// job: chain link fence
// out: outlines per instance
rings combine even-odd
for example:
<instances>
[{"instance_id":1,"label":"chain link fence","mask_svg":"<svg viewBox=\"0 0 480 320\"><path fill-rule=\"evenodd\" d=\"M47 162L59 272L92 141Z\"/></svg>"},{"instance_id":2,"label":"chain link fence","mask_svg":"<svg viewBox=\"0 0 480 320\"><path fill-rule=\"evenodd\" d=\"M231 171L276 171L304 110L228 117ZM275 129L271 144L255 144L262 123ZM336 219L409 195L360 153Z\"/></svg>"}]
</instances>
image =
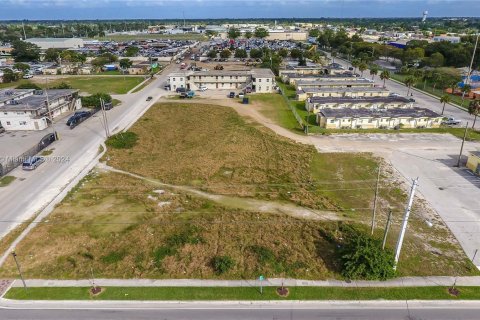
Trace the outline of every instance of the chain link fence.
<instances>
[{"instance_id":1,"label":"chain link fence","mask_svg":"<svg viewBox=\"0 0 480 320\"><path fill-rule=\"evenodd\" d=\"M283 88L280 85L279 87L280 91L289 108L292 112L295 118L299 124L302 130L305 130L305 126L304 122L302 118L298 113L294 105L292 105L290 101L286 95Z\"/></svg>"},{"instance_id":2,"label":"chain link fence","mask_svg":"<svg viewBox=\"0 0 480 320\"><path fill-rule=\"evenodd\" d=\"M0 177L1 177L12 171L30 157L35 155L44 149L52 143L57 139L57 132L53 133L50 133L46 135L41 139L39 143L35 145L20 155L16 156L6 157L4 159L0 159Z\"/></svg>"}]
</instances>

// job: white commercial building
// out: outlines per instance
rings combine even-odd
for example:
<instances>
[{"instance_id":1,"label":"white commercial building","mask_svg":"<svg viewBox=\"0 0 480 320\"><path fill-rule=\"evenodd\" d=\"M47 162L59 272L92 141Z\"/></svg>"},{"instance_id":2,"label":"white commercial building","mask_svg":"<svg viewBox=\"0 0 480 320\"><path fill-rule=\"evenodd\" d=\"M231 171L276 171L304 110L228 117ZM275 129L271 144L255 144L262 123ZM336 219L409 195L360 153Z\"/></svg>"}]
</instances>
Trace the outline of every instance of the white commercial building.
<instances>
[{"instance_id":1,"label":"white commercial building","mask_svg":"<svg viewBox=\"0 0 480 320\"><path fill-rule=\"evenodd\" d=\"M32 43L36 45L41 48L39 49L46 50L51 48L60 49L75 49L84 47L84 43L83 39L79 38L29 38L24 41Z\"/></svg>"},{"instance_id":2,"label":"white commercial building","mask_svg":"<svg viewBox=\"0 0 480 320\"><path fill-rule=\"evenodd\" d=\"M174 73L169 76L170 90L175 91L179 88L184 88L187 90L198 90L202 87L214 90L241 90L249 88L254 92L261 93L270 93L274 91L275 81L275 77L273 73L270 69L254 69L250 70L231 71L227 70L200 71L196 72L190 71Z\"/></svg>"},{"instance_id":3,"label":"white commercial building","mask_svg":"<svg viewBox=\"0 0 480 320\"><path fill-rule=\"evenodd\" d=\"M54 118L69 110L75 110L81 108L81 100L77 98L78 90L66 89L45 90L23 89L5 89L0 91L0 125L7 130L43 130L49 126L50 122L50 118Z\"/></svg>"}]
</instances>

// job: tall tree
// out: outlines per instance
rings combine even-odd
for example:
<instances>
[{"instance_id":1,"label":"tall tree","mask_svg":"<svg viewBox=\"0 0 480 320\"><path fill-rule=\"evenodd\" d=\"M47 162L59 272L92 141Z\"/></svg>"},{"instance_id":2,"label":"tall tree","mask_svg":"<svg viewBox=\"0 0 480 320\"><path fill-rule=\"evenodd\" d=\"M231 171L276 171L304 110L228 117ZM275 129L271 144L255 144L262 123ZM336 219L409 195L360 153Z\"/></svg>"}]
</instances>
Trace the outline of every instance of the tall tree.
<instances>
[{"instance_id":1,"label":"tall tree","mask_svg":"<svg viewBox=\"0 0 480 320\"><path fill-rule=\"evenodd\" d=\"M356 73L356 71L360 64L361 63L360 60L356 59L355 59L351 62L353 69L354 67L354 73Z\"/></svg>"},{"instance_id":2,"label":"tall tree","mask_svg":"<svg viewBox=\"0 0 480 320\"><path fill-rule=\"evenodd\" d=\"M29 62L39 60L40 56L40 49L37 45L27 42L19 40L13 42L12 46L13 48L12 55L14 58L16 63L17 62Z\"/></svg>"},{"instance_id":3,"label":"tall tree","mask_svg":"<svg viewBox=\"0 0 480 320\"><path fill-rule=\"evenodd\" d=\"M231 39L235 39L239 38L241 34L240 30L234 27L231 27L228 31L228 37Z\"/></svg>"},{"instance_id":4,"label":"tall tree","mask_svg":"<svg viewBox=\"0 0 480 320\"><path fill-rule=\"evenodd\" d=\"M475 122L476 124L477 117L480 113L480 100L474 100L472 101L471 101L468 108L468 112L469 114L474 116L474 121L472 127L473 129L475 126Z\"/></svg>"},{"instance_id":5,"label":"tall tree","mask_svg":"<svg viewBox=\"0 0 480 320\"><path fill-rule=\"evenodd\" d=\"M361 72L361 77L363 77L363 73L368 67L368 66L365 62L361 62L358 67L360 72Z\"/></svg>"},{"instance_id":6,"label":"tall tree","mask_svg":"<svg viewBox=\"0 0 480 320\"><path fill-rule=\"evenodd\" d=\"M261 27L257 27L254 32L255 37L258 38L262 38L260 39L266 38L269 34L268 30L265 28Z\"/></svg>"},{"instance_id":7,"label":"tall tree","mask_svg":"<svg viewBox=\"0 0 480 320\"><path fill-rule=\"evenodd\" d=\"M464 84L462 88L461 87L462 95L461 107L463 107L465 96L465 95L469 95L469 94L471 90L471 86L468 84Z\"/></svg>"},{"instance_id":8,"label":"tall tree","mask_svg":"<svg viewBox=\"0 0 480 320\"><path fill-rule=\"evenodd\" d=\"M133 63L130 59L126 58L124 58L119 60L119 65L121 69L125 70L131 67Z\"/></svg>"},{"instance_id":9,"label":"tall tree","mask_svg":"<svg viewBox=\"0 0 480 320\"><path fill-rule=\"evenodd\" d=\"M390 72L387 70L383 70L380 75L380 79L383 80L383 86L385 89L385 84L386 80L390 79Z\"/></svg>"},{"instance_id":10,"label":"tall tree","mask_svg":"<svg viewBox=\"0 0 480 320\"><path fill-rule=\"evenodd\" d=\"M417 80L414 76L410 76L405 79L405 85L406 85L408 89L407 92L407 96L409 96L410 92L412 86L414 86Z\"/></svg>"},{"instance_id":11,"label":"tall tree","mask_svg":"<svg viewBox=\"0 0 480 320\"><path fill-rule=\"evenodd\" d=\"M247 39L249 39L253 37L253 35L252 31L248 30L244 33L244 37Z\"/></svg>"},{"instance_id":12,"label":"tall tree","mask_svg":"<svg viewBox=\"0 0 480 320\"><path fill-rule=\"evenodd\" d=\"M231 54L231 51L227 49L225 49L220 52L220 56L222 59L226 59L230 58Z\"/></svg>"},{"instance_id":13,"label":"tall tree","mask_svg":"<svg viewBox=\"0 0 480 320\"><path fill-rule=\"evenodd\" d=\"M371 67L369 72L372 77L372 80L374 80L375 75L377 75L379 71L378 67L376 67L375 65Z\"/></svg>"},{"instance_id":14,"label":"tall tree","mask_svg":"<svg viewBox=\"0 0 480 320\"><path fill-rule=\"evenodd\" d=\"M443 105L441 115L445 114L444 113L446 103L449 103L451 100L450 96L451 95L445 94L440 98L440 102L444 104Z\"/></svg>"}]
</instances>

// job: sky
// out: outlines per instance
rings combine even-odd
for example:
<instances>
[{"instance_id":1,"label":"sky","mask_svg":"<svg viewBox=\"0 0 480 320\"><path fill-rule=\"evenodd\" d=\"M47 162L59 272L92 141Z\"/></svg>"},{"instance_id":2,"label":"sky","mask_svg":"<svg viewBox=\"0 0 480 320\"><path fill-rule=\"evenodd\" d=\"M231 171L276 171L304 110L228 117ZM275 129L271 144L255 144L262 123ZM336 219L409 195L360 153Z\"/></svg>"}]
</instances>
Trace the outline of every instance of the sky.
<instances>
[{"instance_id":1,"label":"sky","mask_svg":"<svg viewBox=\"0 0 480 320\"><path fill-rule=\"evenodd\" d=\"M428 10L430 17L464 17L480 15L480 0L311 0L0 0L0 20L16 20L95 19L173 19L182 18L184 13L186 19L217 18L311 18L332 17L336 18L359 17L420 17L423 11Z\"/></svg>"}]
</instances>

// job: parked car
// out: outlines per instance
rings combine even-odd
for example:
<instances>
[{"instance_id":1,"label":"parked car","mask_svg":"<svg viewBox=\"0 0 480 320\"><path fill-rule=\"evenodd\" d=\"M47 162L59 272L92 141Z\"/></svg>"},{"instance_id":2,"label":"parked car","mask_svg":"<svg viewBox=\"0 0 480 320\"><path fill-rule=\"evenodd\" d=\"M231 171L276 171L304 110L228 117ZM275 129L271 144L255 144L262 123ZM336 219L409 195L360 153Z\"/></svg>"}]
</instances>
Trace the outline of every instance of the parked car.
<instances>
[{"instance_id":1,"label":"parked car","mask_svg":"<svg viewBox=\"0 0 480 320\"><path fill-rule=\"evenodd\" d=\"M6 131L4 127L2 126L0 126L0 134L5 132Z\"/></svg>"},{"instance_id":2,"label":"parked car","mask_svg":"<svg viewBox=\"0 0 480 320\"><path fill-rule=\"evenodd\" d=\"M181 98L179 99L183 99L187 98L187 93L185 92L181 92L179 97Z\"/></svg>"},{"instance_id":3,"label":"parked car","mask_svg":"<svg viewBox=\"0 0 480 320\"><path fill-rule=\"evenodd\" d=\"M228 97L231 98L235 98L235 92L230 92Z\"/></svg>"},{"instance_id":4,"label":"parked car","mask_svg":"<svg viewBox=\"0 0 480 320\"><path fill-rule=\"evenodd\" d=\"M199 89L199 91L206 91L207 89L207 87L205 86L200 86Z\"/></svg>"},{"instance_id":5,"label":"parked car","mask_svg":"<svg viewBox=\"0 0 480 320\"><path fill-rule=\"evenodd\" d=\"M25 76L24 74L22 78L24 79L28 79L33 78L33 75L31 74L25 74Z\"/></svg>"},{"instance_id":6,"label":"parked car","mask_svg":"<svg viewBox=\"0 0 480 320\"><path fill-rule=\"evenodd\" d=\"M252 88L248 87L244 89L244 93L251 93L252 92Z\"/></svg>"},{"instance_id":7,"label":"parked car","mask_svg":"<svg viewBox=\"0 0 480 320\"><path fill-rule=\"evenodd\" d=\"M146 101L150 101L154 98L152 96L148 96L146 100Z\"/></svg>"},{"instance_id":8,"label":"parked car","mask_svg":"<svg viewBox=\"0 0 480 320\"><path fill-rule=\"evenodd\" d=\"M182 87L178 87L180 88L176 88L176 92L179 93L185 93L186 92L186 88Z\"/></svg>"},{"instance_id":9,"label":"parked car","mask_svg":"<svg viewBox=\"0 0 480 320\"><path fill-rule=\"evenodd\" d=\"M56 134L54 133L50 133L43 137L39 143L39 148L43 149L45 148L55 141L56 141Z\"/></svg>"},{"instance_id":10,"label":"parked car","mask_svg":"<svg viewBox=\"0 0 480 320\"><path fill-rule=\"evenodd\" d=\"M415 99L411 98L409 98L410 103L411 102L415 102Z\"/></svg>"},{"instance_id":11,"label":"parked car","mask_svg":"<svg viewBox=\"0 0 480 320\"><path fill-rule=\"evenodd\" d=\"M243 94L245 93L239 93L238 96L238 98L243 99L245 95Z\"/></svg>"},{"instance_id":12,"label":"parked car","mask_svg":"<svg viewBox=\"0 0 480 320\"><path fill-rule=\"evenodd\" d=\"M458 120L452 117L447 118L446 120L442 121L442 124L447 125L459 125L461 122L461 120Z\"/></svg>"},{"instance_id":13,"label":"parked car","mask_svg":"<svg viewBox=\"0 0 480 320\"><path fill-rule=\"evenodd\" d=\"M35 156L31 156L33 157L29 157L26 161L23 162L22 167L23 170L35 170L39 165L45 161L43 157Z\"/></svg>"}]
</instances>

